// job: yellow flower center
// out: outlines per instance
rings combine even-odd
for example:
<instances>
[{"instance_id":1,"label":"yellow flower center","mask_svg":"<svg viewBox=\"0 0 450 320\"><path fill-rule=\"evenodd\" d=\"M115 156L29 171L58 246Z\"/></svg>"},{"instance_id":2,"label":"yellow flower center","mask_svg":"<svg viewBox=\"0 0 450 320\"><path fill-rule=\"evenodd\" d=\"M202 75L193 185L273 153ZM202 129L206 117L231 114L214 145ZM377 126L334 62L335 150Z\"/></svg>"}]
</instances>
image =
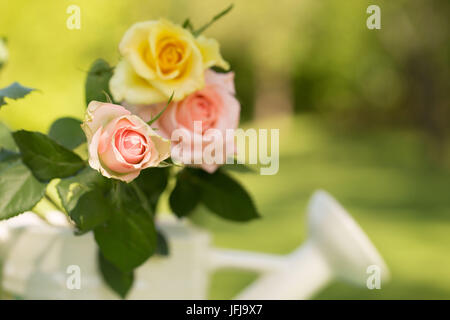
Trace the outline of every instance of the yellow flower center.
<instances>
[{"instance_id":1,"label":"yellow flower center","mask_svg":"<svg viewBox=\"0 0 450 320\"><path fill-rule=\"evenodd\" d=\"M170 73L181 68L187 56L186 44L184 42L177 39L170 38L161 41L158 45L157 55L158 59L158 64L160 71L164 74Z\"/></svg>"}]
</instances>

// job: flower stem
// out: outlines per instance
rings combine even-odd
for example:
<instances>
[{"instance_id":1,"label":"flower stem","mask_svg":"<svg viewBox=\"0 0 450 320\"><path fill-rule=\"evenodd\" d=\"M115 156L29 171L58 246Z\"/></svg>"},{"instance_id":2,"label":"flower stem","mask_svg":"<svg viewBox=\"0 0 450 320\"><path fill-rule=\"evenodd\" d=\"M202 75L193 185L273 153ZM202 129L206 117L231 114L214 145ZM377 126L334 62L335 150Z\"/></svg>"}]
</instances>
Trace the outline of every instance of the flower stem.
<instances>
[{"instance_id":1,"label":"flower stem","mask_svg":"<svg viewBox=\"0 0 450 320\"><path fill-rule=\"evenodd\" d=\"M133 189L138 197L144 208L149 214L153 216L153 211L149 204L148 200L146 196L140 187L134 182L132 182L131 185Z\"/></svg>"}]
</instances>

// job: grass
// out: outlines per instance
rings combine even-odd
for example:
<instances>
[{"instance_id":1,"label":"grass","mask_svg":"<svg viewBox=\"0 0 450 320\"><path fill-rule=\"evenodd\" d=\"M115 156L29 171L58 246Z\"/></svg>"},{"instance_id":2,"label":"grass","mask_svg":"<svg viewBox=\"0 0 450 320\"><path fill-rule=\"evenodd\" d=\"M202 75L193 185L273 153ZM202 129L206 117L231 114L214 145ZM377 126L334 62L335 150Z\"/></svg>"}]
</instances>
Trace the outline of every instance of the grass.
<instances>
[{"instance_id":1,"label":"grass","mask_svg":"<svg viewBox=\"0 0 450 320\"><path fill-rule=\"evenodd\" d=\"M214 246L281 254L288 254L305 240L305 209L308 199L315 189L322 188L328 191L342 203L367 233L379 250L390 268L392 279L390 283L382 283L381 291L358 288L339 282L332 283L315 298L322 299L450 299L450 175L449 171L433 163L427 155L427 144L417 133L399 130L390 130L366 132L342 132L315 118L303 116L294 120L279 119L259 126L264 127L280 128L280 169L277 175L271 176L240 174L236 176L252 193L263 216L260 220L246 224L229 223L199 210L192 219L197 223L213 231ZM254 273L230 270L221 270L213 275L209 295L213 299L230 299L243 288L258 277Z\"/></svg>"}]
</instances>

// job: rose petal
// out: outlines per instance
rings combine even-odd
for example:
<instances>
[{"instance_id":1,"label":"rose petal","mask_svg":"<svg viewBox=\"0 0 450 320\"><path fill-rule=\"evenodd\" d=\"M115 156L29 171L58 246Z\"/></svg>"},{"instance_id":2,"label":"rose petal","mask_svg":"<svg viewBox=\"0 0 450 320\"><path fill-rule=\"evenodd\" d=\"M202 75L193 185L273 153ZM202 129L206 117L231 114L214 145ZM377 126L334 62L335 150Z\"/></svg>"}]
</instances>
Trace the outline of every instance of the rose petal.
<instances>
[{"instance_id":1,"label":"rose petal","mask_svg":"<svg viewBox=\"0 0 450 320\"><path fill-rule=\"evenodd\" d=\"M167 96L157 89L144 79L138 76L129 63L125 60L121 60L115 68L114 73L110 81L109 85L111 93L115 101L126 101L132 104L145 104L156 101L164 101L168 99Z\"/></svg>"}]
</instances>

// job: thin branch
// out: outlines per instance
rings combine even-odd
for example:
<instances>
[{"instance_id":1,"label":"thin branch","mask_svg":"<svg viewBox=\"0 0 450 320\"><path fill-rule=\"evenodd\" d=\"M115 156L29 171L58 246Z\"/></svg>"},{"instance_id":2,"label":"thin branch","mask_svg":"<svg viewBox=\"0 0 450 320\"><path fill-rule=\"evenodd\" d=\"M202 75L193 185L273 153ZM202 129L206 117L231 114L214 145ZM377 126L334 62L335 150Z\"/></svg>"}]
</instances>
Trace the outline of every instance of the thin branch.
<instances>
[{"instance_id":1,"label":"thin branch","mask_svg":"<svg viewBox=\"0 0 450 320\"><path fill-rule=\"evenodd\" d=\"M152 125L164 112L170 104L172 102L173 98L175 92L173 91L167 103L163 109L153 118L149 121L147 123L148 125Z\"/></svg>"},{"instance_id":2,"label":"thin branch","mask_svg":"<svg viewBox=\"0 0 450 320\"><path fill-rule=\"evenodd\" d=\"M197 36L201 34L202 33L214 23L221 18L230 12L234 6L234 4L230 4L229 6L218 14L213 17L210 21L195 31L193 32L194 36Z\"/></svg>"}]
</instances>

